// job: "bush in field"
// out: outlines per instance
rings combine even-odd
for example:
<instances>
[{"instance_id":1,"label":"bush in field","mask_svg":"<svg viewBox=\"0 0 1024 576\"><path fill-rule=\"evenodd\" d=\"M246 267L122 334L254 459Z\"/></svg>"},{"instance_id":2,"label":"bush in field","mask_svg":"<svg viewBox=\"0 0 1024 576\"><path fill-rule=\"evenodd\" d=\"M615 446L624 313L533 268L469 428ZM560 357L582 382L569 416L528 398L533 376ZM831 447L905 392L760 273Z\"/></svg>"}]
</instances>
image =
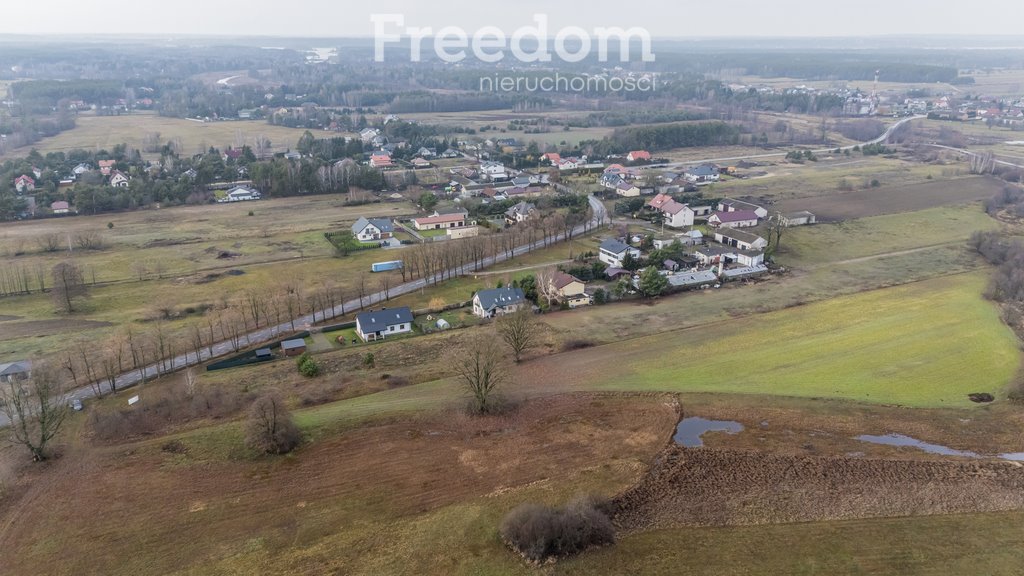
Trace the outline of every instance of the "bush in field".
<instances>
[{"instance_id":1,"label":"bush in field","mask_svg":"<svg viewBox=\"0 0 1024 576\"><path fill-rule=\"evenodd\" d=\"M541 562L549 558L564 557L580 553L591 547L614 543L614 529L608 517L599 507L596 501L590 498L581 498L571 502L562 509L529 503L521 505L507 514L501 524L500 533L504 542L532 562Z\"/></svg>"},{"instance_id":2,"label":"bush in field","mask_svg":"<svg viewBox=\"0 0 1024 576\"><path fill-rule=\"evenodd\" d=\"M319 375L320 371L319 364L307 353L302 354L297 360L298 371L304 376L311 378Z\"/></svg>"},{"instance_id":3,"label":"bush in field","mask_svg":"<svg viewBox=\"0 0 1024 576\"><path fill-rule=\"evenodd\" d=\"M246 446L257 452L267 454L283 454L291 451L298 446L301 441L301 433L293 421L290 414L280 397L272 392L268 392L256 400L251 406L246 431Z\"/></svg>"}]
</instances>

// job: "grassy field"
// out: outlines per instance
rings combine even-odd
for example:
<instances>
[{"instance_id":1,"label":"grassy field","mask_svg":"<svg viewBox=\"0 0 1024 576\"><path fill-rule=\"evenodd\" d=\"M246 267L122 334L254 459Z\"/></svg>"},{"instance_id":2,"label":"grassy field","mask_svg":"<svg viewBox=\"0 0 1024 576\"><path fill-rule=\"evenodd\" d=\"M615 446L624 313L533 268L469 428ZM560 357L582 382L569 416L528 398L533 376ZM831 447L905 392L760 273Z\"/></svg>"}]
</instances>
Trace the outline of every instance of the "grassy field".
<instances>
[{"instance_id":1,"label":"grassy field","mask_svg":"<svg viewBox=\"0 0 1024 576\"><path fill-rule=\"evenodd\" d=\"M318 196L210 206L139 211L108 215L29 221L7 224L0 234L0 264L13 267L41 265L47 270L60 261L71 259L83 268L87 282L97 281L80 311L68 317L56 314L48 295L38 294L3 298L2 311L18 319L6 321L0 336L0 358L45 355L67 345L67 332L79 321L106 323L74 331L76 338L100 339L118 327L131 324L144 329L159 308L182 309L189 306L218 305L250 289L267 290L289 280L309 288L327 280L345 288L349 298L354 297L352 287L360 273L369 271L371 263L382 259L381 250L358 251L345 258L334 258L330 244L322 237L324 231L344 229L361 216L395 216L414 213L413 206L402 203L344 207L342 197ZM72 234L97 231L107 244L104 250L40 253L35 240L48 233ZM180 319L169 324L172 331L185 327ZM371 288L376 290L379 277L372 278ZM402 277L392 273L392 285ZM393 256L402 250L386 251Z\"/></svg>"},{"instance_id":2,"label":"grassy field","mask_svg":"<svg viewBox=\"0 0 1024 576\"><path fill-rule=\"evenodd\" d=\"M891 214L851 220L836 223L792 228L785 233L776 258L784 265L800 267L812 267L859 258L947 244L963 244L974 231L998 229L998 224L973 204L969 207L940 207L899 214Z\"/></svg>"},{"instance_id":3,"label":"grassy field","mask_svg":"<svg viewBox=\"0 0 1024 576\"><path fill-rule=\"evenodd\" d=\"M100 116L84 115L77 118L76 128L36 143L33 147L43 153L54 152L67 152L74 149L95 150L105 149L110 150L114 145L125 143L131 148L143 149L143 140L148 134L159 133L161 142L180 140L183 154L188 155L207 151L211 147L225 148L254 145L256 137L263 136L269 139L275 152L284 152L293 147L305 130L271 125L263 121L245 121L203 122L158 116L154 113L139 113L122 116ZM8 151L7 158L24 156L29 148ZM158 158L159 154L149 155L143 153L145 157Z\"/></svg>"}]
</instances>

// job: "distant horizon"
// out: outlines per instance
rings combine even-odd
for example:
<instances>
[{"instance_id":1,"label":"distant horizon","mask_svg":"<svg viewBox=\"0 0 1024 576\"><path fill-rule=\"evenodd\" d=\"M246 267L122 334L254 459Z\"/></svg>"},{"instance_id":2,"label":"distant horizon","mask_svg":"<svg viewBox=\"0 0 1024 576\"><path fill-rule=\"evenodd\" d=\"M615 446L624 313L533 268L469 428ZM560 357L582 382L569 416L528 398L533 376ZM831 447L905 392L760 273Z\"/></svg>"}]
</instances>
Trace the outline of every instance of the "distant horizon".
<instances>
[{"instance_id":1,"label":"distant horizon","mask_svg":"<svg viewBox=\"0 0 1024 576\"><path fill-rule=\"evenodd\" d=\"M718 0L712 3L654 1L631 9L616 0L593 0L583 7L573 4L553 4L540 0L518 0L514 5L486 0L450 0L428 4L415 0L393 0L385 5L340 0L294 0L285 5L273 0L250 0L242 7L203 0L179 0L173 6L142 0L113 8L105 0L39 0L10 3L0 24L0 33L33 36L108 35L93 31L130 29L140 36L327 38L367 38L373 36L372 14L403 14L406 26L440 29L451 25L470 31L493 25L507 31L531 24L536 13L549 17L552 31L575 26L589 31L597 27L645 28L651 37L670 40L736 38L801 38L952 37L991 36L1021 37L1019 22L1024 10L1018 0L991 0L984 5L986 18L957 17L958 4L948 1L903 0L862 0L854 5L840 5L804 0L776 0L769 5L759 0Z\"/></svg>"}]
</instances>

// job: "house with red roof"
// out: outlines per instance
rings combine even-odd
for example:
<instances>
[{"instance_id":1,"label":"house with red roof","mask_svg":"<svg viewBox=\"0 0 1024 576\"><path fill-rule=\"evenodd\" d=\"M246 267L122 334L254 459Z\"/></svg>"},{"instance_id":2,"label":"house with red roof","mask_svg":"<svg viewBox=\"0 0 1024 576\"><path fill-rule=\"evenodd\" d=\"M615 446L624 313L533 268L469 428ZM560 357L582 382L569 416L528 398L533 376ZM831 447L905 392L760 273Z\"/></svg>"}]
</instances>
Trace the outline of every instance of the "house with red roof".
<instances>
[{"instance_id":1,"label":"house with red roof","mask_svg":"<svg viewBox=\"0 0 1024 576\"><path fill-rule=\"evenodd\" d=\"M372 153L370 160L370 166L374 168L385 169L390 168L394 166L390 155L385 153Z\"/></svg>"},{"instance_id":2,"label":"house with red roof","mask_svg":"<svg viewBox=\"0 0 1024 576\"><path fill-rule=\"evenodd\" d=\"M627 161L631 162L642 161L650 161L652 157L648 151L644 150L635 150L637 151L632 151L627 154Z\"/></svg>"},{"instance_id":3,"label":"house with red roof","mask_svg":"<svg viewBox=\"0 0 1024 576\"><path fill-rule=\"evenodd\" d=\"M102 176L110 176L113 169L116 164L116 160L101 160L98 162L100 169Z\"/></svg>"},{"instance_id":4,"label":"house with red roof","mask_svg":"<svg viewBox=\"0 0 1024 576\"><path fill-rule=\"evenodd\" d=\"M14 185L17 192L20 193L29 191L33 191L35 188L35 180L27 175L22 175L14 180Z\"/></svg>"},{"instance_id":5,"label":"house with red roof","mask_svg":"<svg viewBox=\"0 0 1024 576\"><path fill-rule=\"evenodd\" d=\"M69 203L65 201L56 201L51 204L51 211L55 214L65 214L69 213L70 209Z\"/></svg>"}]
</instances>

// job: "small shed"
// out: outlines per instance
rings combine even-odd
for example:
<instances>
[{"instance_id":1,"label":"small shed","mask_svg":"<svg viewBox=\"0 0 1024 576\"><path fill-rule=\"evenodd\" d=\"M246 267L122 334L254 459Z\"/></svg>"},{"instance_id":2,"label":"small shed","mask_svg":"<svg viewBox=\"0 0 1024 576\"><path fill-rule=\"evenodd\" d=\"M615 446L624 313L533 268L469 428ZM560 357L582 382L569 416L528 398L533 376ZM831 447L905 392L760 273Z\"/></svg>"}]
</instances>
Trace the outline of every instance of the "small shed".
<instances>
[{"instance_id":1,"label":"small shed","mask_svg":"<svg viewBox=\"0 0 1024 576\"><path fill-rule=\"evenodd\" d=\"M438 329L443 330L449 329L451 327L449 322L442 318L441 318L437 320L436 325Z\"/></svg>"},{"instance_id":2,"label":"small shed","mask_svg":"<svg viewBox=\"0 0 1024 576\"><path fill-rule=\"evenodd\" d=\"M272 353L270 348L262 348L255 351L255 356L257 359L264 360L272 358Z\"/></svg>"},{"instance_id":3,"label":"small shed","mask_svg":"<svg viewBox=\"0 0 1024 576\"><path fill-rule=\"evenodd\" d=\"M281 349L286 356L297 356L306 352L306 345L304 339L293 339L291 340L287 340L281 343Z\"/></svg>"}]
</instances>

